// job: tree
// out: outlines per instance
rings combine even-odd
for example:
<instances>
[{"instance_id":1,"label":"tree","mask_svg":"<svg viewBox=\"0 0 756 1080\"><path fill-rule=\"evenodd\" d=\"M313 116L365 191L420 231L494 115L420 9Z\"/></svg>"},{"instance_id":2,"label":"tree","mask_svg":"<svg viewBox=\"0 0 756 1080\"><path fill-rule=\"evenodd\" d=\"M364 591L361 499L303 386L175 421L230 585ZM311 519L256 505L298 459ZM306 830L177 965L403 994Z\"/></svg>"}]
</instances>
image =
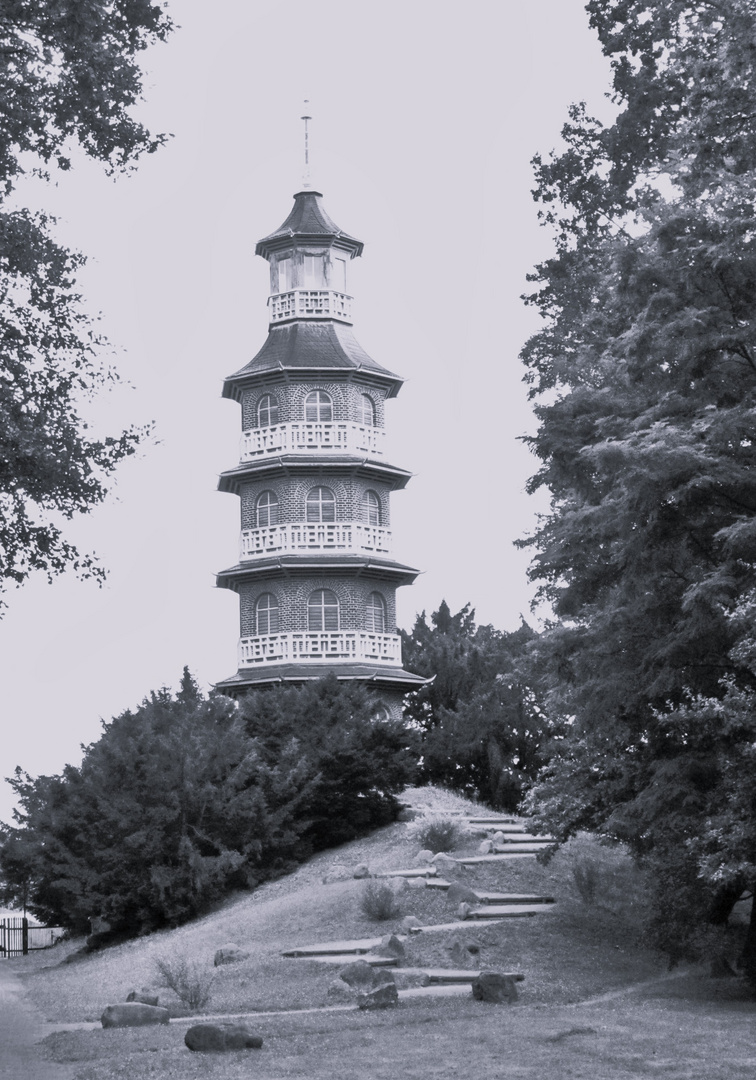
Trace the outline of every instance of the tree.
<instances>
[{"instance_id":1,"label":"tree","mask_svg":"<svg viewBox=\"0 0 756 1080\"><path fill-rule=\"evenodd\" d=\"M247 730L268 766L288 757L304 766L312 780L297 812L306 822L300 839L313 851L345 842L395 820L400 808L396 795L416 778L418 751L416 736L402 720L374 720L375 702L364 686L358 683L340 683L334 674L298 688L293 687L248 694L240 706Z\"/></svg>"},{"instance_id":2,"label":"tree","mask_svg":"<svg viewBox=\"0 0 756 1080\"><path fill-rule=\"evenodd\" d=\"M301 689L275 688L249 696L240 706L220 694L204 699L186 668L178 694L163 689L150 694L135 711L127 711L103 726L101 738L85 748L80 767L68 765L59 776L31 778L19 768L10 782L19 800L14 826L0 826L0 896L6 903L23 904L44 921L87 932L91 918L106 921L110 934L127 936L187 921L234 888L249 888L289 870L320 848L348 840L395 819L400 805L394 795L413 778L416 762L411 735L401 722L372 721L374 704L361 686L339 684L334 676Z\"/></svg>"},{"instance_id":3,"label":"tree","mask_svg":"<svg viewBox=\"0 0 756 1080\"><path fill-rule=\"evenodd\" d=\"M147 0L78 0L6 0L0 20L0 305L0 588L22 584L35 569L52 576L70 566L82 576L103 577L102 567L67 541L56 519L87 511L105 497L107 480L122 459L133 453L146 431L133 428L114 436L91 438L81 411L82 402L118 376L97 357L104 346L75 291L75 275L84 260L52 239L50 216L18 207L13 200L15 185L24 174L48 179L52 170L69 170L74 143L113 172L130 167L142 153L154 151L165 139L151 134L128 114L141 94L141 76L135 57L151 43L165 38L171 25L162 7Z\"/></svg>"},{"instance_id":4,"label":"tree","mask_svg":"<svg viewBox=\"0 0 756 1080\"><path fill-rule=\"evenodd\" d=\"M541 218L556 229L556 254L532 275L538 289L528 298L546 320L522 351L540 428L530 443L542 464L530 488L548 487L552 508L528 542L536 550L531 573L554 608L554 622L534 646L533 661L551 715L568 721L570 730L533 797L544 820L562 836L589 827L629 841L638 853L677 853L677 871L660 880L659 921L684 891L691 922L721 921L739 893L695 856L696 844L732 751L728 724L707 723L693 700L732 704L731 687L748 694L755 678L736 648L734 612L755 583L756 463L752 418L756 400L756 214L752 195L756 178L756 82L754 78L756 17L751 0L591 0L586 7L612 69L616 121L605 128L578 106L571 109L563 153L535 161ZM665 943L673 952L682 940L668 918Z\"/></svg>"},{"instance_id":5,"label":"tree","mask_svg":"<svg viewBox=\"0 0 756 1080\"><path fill-rule=\"evenodd\" d=\"M428 625L425 611L417 617L411 636L403 633L403 656L408 668L434 680L409 696L405 714L422 731L422 776L426 781L444 784L481 799L496 808L515 811L544 761L553 732L549 731L532 689L528 686L521 666L526 650L536 635L524 622L516 632L505 634L489 626L475 626L475 613L468 604L453 616L443 600Z\"/></svg>"}]
</instances>

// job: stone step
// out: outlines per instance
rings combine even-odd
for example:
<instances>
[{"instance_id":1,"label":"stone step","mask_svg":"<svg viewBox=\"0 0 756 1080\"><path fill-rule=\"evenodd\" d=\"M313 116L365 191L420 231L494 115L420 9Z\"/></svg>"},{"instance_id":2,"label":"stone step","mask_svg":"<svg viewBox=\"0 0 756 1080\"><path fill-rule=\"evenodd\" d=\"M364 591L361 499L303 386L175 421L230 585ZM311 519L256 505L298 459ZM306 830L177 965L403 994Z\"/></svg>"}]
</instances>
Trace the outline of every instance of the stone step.
<instances>
[{"instance_id":1,"label":"stone step","mask_svg":"<svg viewBox=\"0 0 756 1080\"><path fill-rule=\"evenodd\" d=\"M469 823L475 825L490 825L494 826L501 825L520 825L517 819L510 816L502 817L487 816L485 817L471 817L467 818Z\"/></svg>"},{"instance_id":2,"label":"stone step","mask_svg":"<svg viewBox=\"0 0 756 1080\"><path fill-rule=\"evenodd\" d=\"M395 957L388 957L371 954L357 954L353 953L338 953L326 955L313 955L299 956L295 958L312 960L319 963L343 966L354 962L358 958L365 961L372 967L394 967L398 962ZM282 955L290 957L290 952Z\"/></svg>"},{"instance_id":3,"label":"stone step","mask_svg":"<svg viewBox=\"0 0 756 1080\"><path fill-rule=\"evenodd\" d=\"M485 919L523 917L541 914L549 908L546 904L513 904L483 904L477 907L472 907L468 915L468 919Z\"/></svg>"},{"instance_id":4,"label":"stone step","mask_svg":"<svg viewBox=\"0 0 756 1080\"><path fill-rule=\"evenodd\" d=\"M441 924L435 924L412 928L410 932L412 934L429 933L442 931L463 929L469 931L474 922L470 918L466 921L457 921ZM486 921L486 925L493 925L499 922L506 920L500 916Z\"/></svg>"},{"instance_id":5,"label":"stone step","mask_svg":"<svg viewBox=\"0 0 756 1080\"><path fill-rule=\"evenodd\" d=\"M475 865L488 863L505 861L510 859L527 858L534 858L536 853L518 850L513 850L506 853L489 854L485 855L457 857L456 861L463 865Z\"/></svg>"},{"instance_id":6,"label":"stone step","mask_svg":"<svg viewBox=\"0 0 756 1080\"><path fill-rule=\"evenodd\" d=\"M467 983L453 983L451 984L438 984L399 990L398 995L399 1000L418 998L439 997L470 996L471 992L471 986Z\"/></svg>"},{"instance_id":7,"label":"stone step","mask_svg":"<svg viewBox=\"0 0 756 1080\"><path fill-rule=\"evenodd\" d=\"M394 870L378 872L373 876L378 877L403 877L407 878L420 877L433 877L437 875L438 871L435 865L428 864L424 866L406 869Z\"/></svg>"},{"instance_id":8,"label":"stone step","mask_svg":"<svg viewBox=\"0 0 756 1080\"><path fill-rule=\"evenodd\" d=\"M510 904L550 905L555 903L555 898L548 896L493 892L489 892L473 889L482 905Z\"/></svg>"},{"instance_id":9,"label":"stone step","mask_svg":"<svg viewBox=\"0 0 756 1080\"><path fill-rule=\"evenodd\" d=\"M555 842L546 840L538 843L512 842L505 845L494 845L494 854L504 855L509 854L523 853L528 854L535 854L543 850Z\"/></svg>"},{"instance_id":10,"label":"stone step","mask_svg":"<svg viewBox=\"0 0 756 1080\"><path fill-rule=\"evenodd\" d=\"M328 942L297 947L284 951L281 956L288 957L306 957L322 955L344 954L357 955L368 953L371 949L376 948L382 944L383 938L362 939ZM406 940L406 935L397 935L401 941Z\"/></svg>"},{"instance_id":11,"label":"stone step","mask_svg":"<svg viewBox=\"0 0 756 1080\"><path fill-rule=\"evenodd\" d=\"M435 888L445 890L449 888L451 884L448 880L437 877L436 878L427 880L426 885L427 888Z\"/></svg>"},{"instance_id":12,"label":"stone step","mask_svg":"<svg viewBox=\"0 0 756 1080\"><path fill-rule=\"evenodd\" d=\"M553 844L557 843L556 839L552 837L530 834L524 833L504 833L505 838L503 843L507 845L514 844ZM501 846L501 842L496 846Z\"/></svg>"},{"instance_id":13,"label":"stone step","mask_svg":"<svg viewBox=\"0 0 756 1080\"><path fill-rule=\"evenodd\" d=\"M420 967L416 968L398 967L397 972L408 975L417 976L427 976L432 984L447 984L470 983L482 972L478 969L462 969L428 968ZM522 973L504 972L505 976L510 977L517 981L524 981L525 977Z\"/></svg>"}]
</instances>

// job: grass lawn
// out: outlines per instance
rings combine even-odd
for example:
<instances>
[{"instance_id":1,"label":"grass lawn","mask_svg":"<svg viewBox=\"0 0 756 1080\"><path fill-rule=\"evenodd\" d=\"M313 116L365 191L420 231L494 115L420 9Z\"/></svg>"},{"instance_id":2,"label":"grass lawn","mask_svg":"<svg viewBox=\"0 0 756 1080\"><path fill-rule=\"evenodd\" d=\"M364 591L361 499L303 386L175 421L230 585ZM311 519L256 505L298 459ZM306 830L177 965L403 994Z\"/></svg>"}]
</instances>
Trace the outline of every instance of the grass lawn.
<instances>
[{"instance_id":1,"label":"grass lawn","mask_svg":"<svg viewBox=\"0 0 756 1080\"><path fill-rule=\"evenodd\" d=\"M641 930L646 903L643 879L625 852L582 838L566 846L545 866L533 860L478 865L463 874L465 882L482 889L553 894L558 905L536 917L409 937L405 966L457 967L449 955L456 942L479 946L467 965L525 972L516 1005L492 1006L464 998L405 1000L396 1009L366 1015L355 1010L259 1016L250 1023L264 1039L263 1050L228 1055L192 1054L182 1043L186 1026L177 1019L167 1028L59 1031L47 1037L44 1051L55 1061L76 1063L76 1080L221 1078L256 1077L358 1078L451 1077L472 1069L476 1077L581 1077L599 1080L640 1076L730 1078L756 1076L756 1051L752 1031L756 1007L739 979L716 981L698 973L668 980L662 958L643 946ZM281 958L284 948L334 939L373 937L399 929L402 914L413 914L425 924L448 922L456 915L444 892L396 883L400 917L387 923L370 922L360 908L363 883L350 878L322 883L334 863L350 869L364 861L374 870L409 866L420 846L414 826L397 824L338 850L322 853L287 878L231 899L214 912L186 926L139 939L68 964L56 963L75 943L13 963L41 1011L53 1023L98 1020L106 1004L124 1000L129 989L156 989L155 956L186 956L212 970L214 950L231 941L250 953L248 960L216 969L208 1013L222 1014L315 1008L329 1005L328 988L339 969L310 960ZM182 1004L166 990L158 993L176 1018L182 1016ZM461 835L456 853L474 851L478 839ZM591 1004L592 999L615 992L623 995Z\"/></svg>"}]
</instances>

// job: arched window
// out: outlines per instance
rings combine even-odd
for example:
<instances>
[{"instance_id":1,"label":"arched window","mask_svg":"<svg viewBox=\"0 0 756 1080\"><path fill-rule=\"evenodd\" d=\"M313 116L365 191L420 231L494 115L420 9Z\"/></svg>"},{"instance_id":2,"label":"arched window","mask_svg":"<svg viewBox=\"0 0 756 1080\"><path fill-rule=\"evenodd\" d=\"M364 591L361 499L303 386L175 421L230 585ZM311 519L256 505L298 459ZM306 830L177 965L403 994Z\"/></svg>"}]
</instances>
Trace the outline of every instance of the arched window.
<instances>
[{"instance_id":1,"label":"arched window","mask_svg":"<svg viewBox=\"0 0 756 1080\"><path fill-rule=\"evenodd\" d=\"M366 394L362 394L360 398L359 407L359 418L361 423L366 426L375 426L375 406L371 397Z\"/></svg>"},{"instance_id":2,"label":"arched window","mask_svg":"<svg viewBox=\"0 0 756 1080\"><path fill-rule=\"evenodd\" d=\"M311 522L335 522L335 496L331 489L324 487L315 487L308 492L306 500L306 521Z\"/></svg>"},{"instance_id":3,"label":"arched window","mask_svg":"<svg viewBox=\"0 0 756 1080\"><path fill-rule=\"evenodd\" d=\"M274 491L266 490L259 495L256 506L256 515L257 527L261 527L270 526L278 524L279 514L279 506L278 499Z\"/></svg>"},{"instance_id":4,"label":"arched window","mask_svg":"<svg viewBox=\"0 0 756 1080\"><path fill-rule=\"evenodd\" d=\"M305 400L305 420L308 422L330 422L333 418L333 414L332 401L329 395L323 390L315 390L308 394Z\"/></svg>"},{"instance_id":5,"label":"arched window","mask_svg":"<svg viewBox=\"0 0 756 1080\"><path fill-rule=\"evenodd\" d=\"M266 427L278 424L279 420L279 408L277 400L272 394L265 394L260 399L258 403L258 427Z\"/></svg>"},{"instance_id":6,"label":"arched window","mask_svg":"<svg viewBox=\"0 0 756 1080\"><path fill-rule=\"evenodd\" d=\"M271 593L263 593L258 599L256 605L256 631L258 635L263 634L271 634L279 632L279 608L277 598Z\"/></svg>"},{"instance_id":7,"label":"arched window","mask_svg":"<svg viewBox=\"0 0 756 1080\"><path fill-rule=\"evenodd\" d=\"M339 629L339 605L337 597L333 591L323 588L312 593L308 600L308 631L334 631Z\"/></svg>"},{"instance_id":8,"label":"arched window","mask_svg":"<svg viewBox=\"0 0 756 1080\"><path fill-rule=\"evenodd\" d=\"M366 609L366 630L383 633L386 625L386 610L385 601L382 595L377 592L371 592L368 597Z\"/></svg>"},{"instance_id":9,"label":"arched window","mask_svg":"<svg viewBox=\"0 0 756 1080\"><path fill-rule=\"evenodd\" d=\"M366 524L376 526L380 525L380 499L376 492L372 490L366 490L362 498L363 518Z\"/></svg>"}]
</instances>

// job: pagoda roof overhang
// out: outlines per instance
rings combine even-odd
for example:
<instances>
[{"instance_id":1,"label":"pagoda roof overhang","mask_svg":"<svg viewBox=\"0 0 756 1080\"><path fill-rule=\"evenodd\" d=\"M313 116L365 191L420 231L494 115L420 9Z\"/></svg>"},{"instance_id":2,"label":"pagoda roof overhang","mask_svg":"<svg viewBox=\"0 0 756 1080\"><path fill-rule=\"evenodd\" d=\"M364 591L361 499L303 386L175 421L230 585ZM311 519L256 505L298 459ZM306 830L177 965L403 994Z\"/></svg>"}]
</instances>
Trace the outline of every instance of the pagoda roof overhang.
<instances>
[{"instance_id":1,"label":"pagoda roof overhang","mask_svg":"<svg viewBox=\"0 0 756 1080\"><path fill-rule=\"evenodd\" d=\"M295 664L268 665L262 670L239 671L234 675L216 684L214 689L235 696L240 696L248 690L283 684L301 685L334 674L339 681L359 681L381 690L390 690L408 693L418 689L432 681L401 668L380 667L360 663L332 665Z\"/></svg>"},{"instance_id":2,"label":"pagoda roof overhang","mask_svg":"<svg viewBox=\"0 0 756 1080\"><path fill-rule=\"evenodd\" d=\"M241 583L261 578L267 581L318 576L355 578L364 577L389 583L397 587L411 584L419 574L418 570L390 560L382 560L359 555L349 556L304 556L293 554L289 556L259 558L238 564L217 574L216 586L237 591Z\"/></svg>"},{"instance_id":3,"label":"pagoda roof overhang","mask_svg":"<svg viewBox=\"0 0 756 1080\"><path fill-rule=\"evenodd\" d=\"M218 490L235 494L239 494L241 484L246 481L253 481L305 474L309 476L326 475L330 476L339 475L381 481L390 485L390 490L402 490L412 477L412 473L371 458L357 459L353 456L296 455L292 454L255 459L219 474Z\"/></svg>"},{"instance_id":4,"label":"pagoda roof overhang","mask_svg":"<svg viewBox=\"0 0 756 1080\"><path fill-rule=\"evenodd\" d=\"M369 382L386 387L390 398L396 396L402 384L401 378L375 362L357 341L349 325L331 320L297 320L290 323L270 327L267 339L255 357L245 367L225 378L222 396L239 400L243 389L262 383L296 376L311 377L314 372L330 379L342 377Z\"/></svg>"},{"instance_id":5,"label":"pagoda roof overhang","mask_svg":"<svg viewBox=\"0 0 756 1080\"><path fill-rule=\"evenodd\" d=\"M258 242L255 249L255 254L267 259L276 251L292 247L295 242L325 244L336 246L349 253L352 258L362 255L364 244L339 228L326 212L322 204L322 193L312 190L305 190L294 194L294 205L287 218L279 228Z\"/></svg>"}]
</instances>

